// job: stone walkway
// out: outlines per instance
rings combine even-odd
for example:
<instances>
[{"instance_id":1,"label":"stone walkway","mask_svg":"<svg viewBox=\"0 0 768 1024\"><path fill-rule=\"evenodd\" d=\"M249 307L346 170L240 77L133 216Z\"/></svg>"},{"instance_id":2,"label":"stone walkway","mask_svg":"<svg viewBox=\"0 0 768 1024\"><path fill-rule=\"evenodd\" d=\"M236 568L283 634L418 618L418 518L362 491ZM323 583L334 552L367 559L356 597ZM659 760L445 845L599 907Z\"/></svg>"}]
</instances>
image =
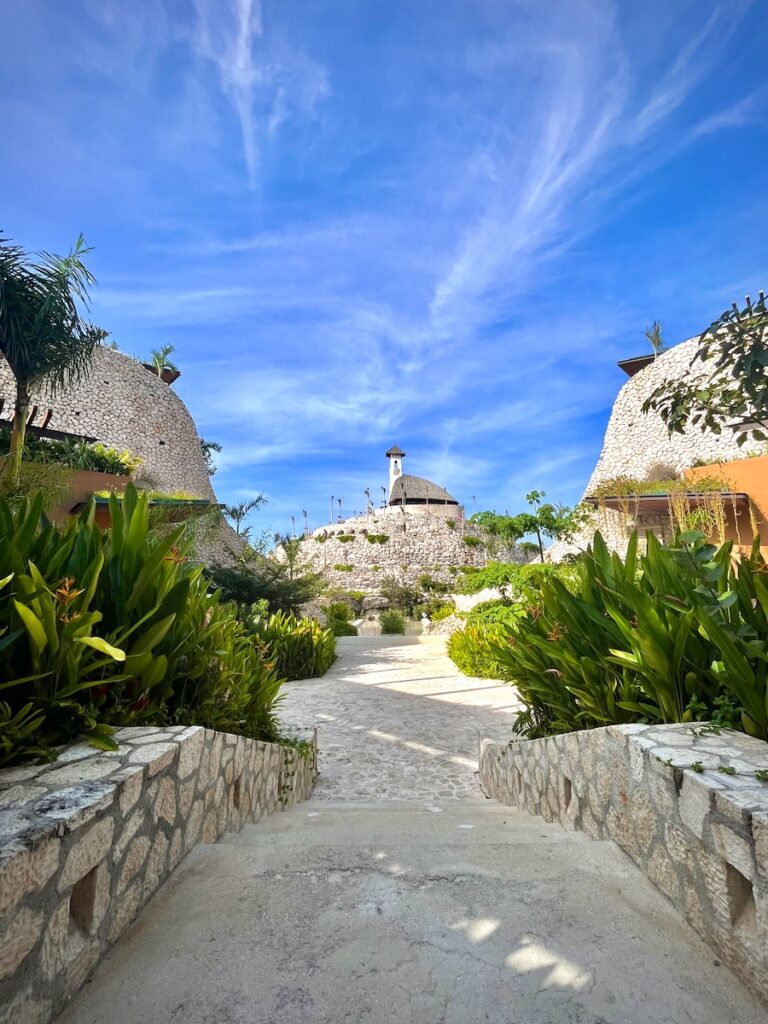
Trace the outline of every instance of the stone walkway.
<instances>
[{"instance_id":1,"label":"stone walkway","mask_svg":"<svg viewBox=\"0 0 768 1024\"><path fill-rule=\"evenodd\" d=\"M338 662L324 679L288 684L282 711L286 723L319 726L322 775L314 798L211 846L198 846L183 862L60 1019L60 1024L243 1024L573 1024L765 1024L765 1011L716 959L653 886L616 847L482 799L474 782L476 731L507 736L515 705L510 688L459 676L435 639L420 643L362 638L342 642Z\"/></svg>"},{"instance_id":2,"label":"stone walkway","mask_svg":"<svg viewBox=\"0 0 768 1024\"><path fill-rule=\"evenodd\" d=\"M437 800L456 797L482 799L476 779L478 732L501 739L509 738L518 703L513 689L503 683L460 676L446 654L444 638L379 637L362 640L345 638L339 642L340 657L326 677L290 683L285 689L279 717L286 726L318 726L321 775L314 795L317 800L404 799Z\"/></svg>"}]
</instances>

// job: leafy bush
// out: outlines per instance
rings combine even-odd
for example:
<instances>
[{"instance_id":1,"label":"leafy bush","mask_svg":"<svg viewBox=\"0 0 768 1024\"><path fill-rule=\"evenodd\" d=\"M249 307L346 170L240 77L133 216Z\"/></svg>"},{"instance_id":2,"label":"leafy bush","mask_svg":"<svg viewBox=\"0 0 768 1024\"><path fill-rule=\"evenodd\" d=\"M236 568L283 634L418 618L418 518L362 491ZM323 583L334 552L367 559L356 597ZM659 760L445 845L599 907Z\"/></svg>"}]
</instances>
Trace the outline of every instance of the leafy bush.
<instances>
[{"instance_id":1,"label":"leafy bush","mask_svg":"<svg viewBox=\"0 0 768 1024\"><path fill-rule=\"evenodd\" d=\"M404 617L401 612L394 610L389 610L382 612L379 620L382 634L388 635L405 634L405 622Z\"/></svg>"},{"instance_id":2,"label":"leafy bush","mask_svg":"<svg viewBox=\"0 0 768 1024\"><path fill-rule=\"evenodd\" d=\"M467 535L462 538L465 545L471 548L478 548L483 546L483 542L481 538L476 537L472 535Z\"/></svg>"},{"instance_id":3,"label":"leafy bush","mask_svg":"<svg viewBox=\"0 0 768 1024\"><path fill-rule=\"evenodd\" d=\"M465 568L458 584L458 592L465 594L475 594L487 588L504 589L511 595L522 592L525 588L551 576L567 574L568 570L560 564L538 563L525 564L492 562L482 569Z\"/></svg>"},{"instance_id":4,"label":"leafy bush","mask_svg":"<svg viewBox=\"0 0 768 1024\"><path fill-rule=\"evenodd\" d=\"M273 661L279 675L287 679L302 679L324 675L335 659L335 637L332 629L322 627L315 620L300 618L291 613L278 612L268 616L264 603L254 607L246 623L250 633L266 645L266 660Z\"/></svg>"},{"instance_id":5,"label":"leafy bush","mask_svg":"<svg viewBox=\"0 0 768 1024\"><path fill-rule=\"evenodd\" d=\"M350 564L344 564L338 563L334 565L334 570L342 572L353 572L354 566Z\"/></svg>"},{"instance_id":6,"label":"leafy bush","mask_svg":"<svg viewBox=\"0 0 768 1024\"><path fill-rule=\"evenodd\" d=\"M415 608L422 596L418 589L401 583L393 576L387 576L382 581L380 588L380 595L387 600L391 608L401 611L409 617L413 616Z\"/></svg>"},{"instance_id":7,"label":"leafy bush","mask_svg":"<svg viewBox=\"0 0 768 1024\"><path fill-rule=\"evenodd\" d=\"M355 534L339 534L336 539L342 543L349 543L354 542L355 538Z\"/></svg>"},{"instance_id":8,"label":"leafy bush","mask_svg":"<svg viewBox=\"0 0 768 1024\"><path fill-rule=\"evenodd\" d=\"M467 626L462 630L456 631L449 637L447 649L450 657L462 672L472 677L510 680L512 677L508 668L500 663L494 652L492 644L503 641L504 635L502 628L498 624L489 626Z\"/></svg>"},{"instance_id":9,"label":"leafy bush","mask_svg":"<svg viewBox=\"0 0 768 1024\"><path fill-rule=\"evenodd\" d=\"M55 464L79 470L88 470L127 476L132 475L141 464L141 459L127 451L120 451L97 442L92 443L71 438L56 440L48 440L27 431L25 438L22 456L25 461L48 464ZM9 425L3 424L0 428L0 455L8 454L10 445L11 430Z\"/></svg>"},{"instance_id":10,"label":"leafy bush","mask_svg":"<svg viewBox=\"0 0 768 1024\"><path fill-rule=\"evenodd\" d=\"M321 590L322 582L319 574L304 572L299 574L293 573L286 563L252 552L247 562L232 566L206 566L204 572L210 585L221 592L222 601L233 601L241 608L249 608L258 601L266 600L270 611L296 612L299 607L315 598Z\"/></svg>"},{"instance_id":11,"label":"leafy bush","mask_svg":"<svg viewBox=\"0 0 768 1024\"><path fill-rule=\"evenodd\" d=\"M333 633L334 637L345 636L358 636L357 628L350 623L353 616L353 609L345 602L339 600L328 605L325 609L328 627Z\"/></svg>"},{"instance_id":12,"label":"leafy bush","mask_svg":"<svg viewBox=\"0 0 768 1024\"><path fill-rule=\"evenodd\" d=\"M456 607L454 602L449 600L445 601L438 599L434 599L424 605L417 607L416 614L419 616L423 613L427 614L431 621L436 622L447 618L456 613Z\"/></svg>"},{"instance_id":13,"label":"leafy bush","mask_svg":"<svg viewBox=\"0 0 768 1024\"><path fill-rule=\"evenodd\" d=\"M114 748L110 725L197 724L264 739L275 738L274 704L282 681L271 663L262 659L246 629L238 622L235 605L221 604L219 593L210 594L201 569L190 564L184 525L160 537L149 530L149 500L129 485L123 501L110 500L112 528L103 532L94 524L94 503L60 529L41 518L42 495L12 503L0 499L0 684L5 702L0 712L0 761L32 756L51 757L55 746L83 733L97 747Z\"/></svg>"},{"instance_id":14,"label":"leafy bush","mask_svg":"<svg viewBox=\"0 0 768 1024\"><path fill-rule=\"evenodd\" d=\"M692 481L675 477L646 479L642 480L625 475L608 479L595 486L592 491L592 497L631 497L635 496L695 493L719 493L727 489L721 477L713 476L704 476Z\"/></svg>"},{"instance_id":15,"label":"leafy bush","mask_svg":"<svg viewBox=\"0 0 768 1024\"><path fill-rule=\"evenodd\" d=\"M514 682L528 709L515 726L528 735L541 735L622 722L670 722L707 720L729 706L742 730L768 739L768 587L764 581L768 568L756 542L750 556L733 561L730 541L718 549L697 532L679 534L667 548L649 534L646 553L638 554L636 534L632 538L625 559L610 553L599 533L567 585L555 575L540 582L540 599L515 621L498 627L499 633L470 634L453 645L458 656L464 656L462 645L472 647L474 658L493 658Z\"/></svg>"},{"instance_id":16,"label":"leafy bush","mask_svg":"<svg viewBox=\"0 0 768 1024\"><path fill-rule=\"evenodd\" d=\"M387 543L390 539L388 535L384 534L370 534L370 533L366 535L367 541L372 544L383 544Z\"/></svg>"}]
</instances>

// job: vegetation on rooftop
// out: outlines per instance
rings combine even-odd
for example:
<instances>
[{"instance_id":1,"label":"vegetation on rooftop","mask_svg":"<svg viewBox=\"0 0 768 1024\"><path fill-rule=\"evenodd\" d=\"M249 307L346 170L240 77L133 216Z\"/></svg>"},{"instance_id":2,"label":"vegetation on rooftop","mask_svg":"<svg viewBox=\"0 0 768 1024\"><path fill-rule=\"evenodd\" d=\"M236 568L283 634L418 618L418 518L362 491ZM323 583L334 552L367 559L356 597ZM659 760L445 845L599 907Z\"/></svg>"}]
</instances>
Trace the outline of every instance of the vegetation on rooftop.
<instances>
[{"instance_id":1,"label":"vegetation on rooftop","mask_svg":"<svg viewBox=\"0 0 768 1024\"><path fill-rule=\"evenodd\" d=\"M121 451L98 442L89 442L75 438L67 438L58 440L43 438L32 432L26 432L22 449L22 461L44 464L53 464L77 470L93 471L125 476L134 475L143 460L126 450ZM12 438L12 430L10 425L0 423L0 456L7 456L10 450Z\"/></svg>"}]
</instances>

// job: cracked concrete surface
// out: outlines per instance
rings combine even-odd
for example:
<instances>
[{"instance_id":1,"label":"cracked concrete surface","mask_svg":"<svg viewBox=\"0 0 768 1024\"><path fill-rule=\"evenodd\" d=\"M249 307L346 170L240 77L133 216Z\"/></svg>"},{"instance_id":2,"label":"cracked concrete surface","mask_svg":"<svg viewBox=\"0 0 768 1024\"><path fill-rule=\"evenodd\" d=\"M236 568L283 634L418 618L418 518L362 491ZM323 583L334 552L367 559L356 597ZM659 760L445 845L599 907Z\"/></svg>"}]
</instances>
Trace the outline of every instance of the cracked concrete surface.
<instances>
[{"instance_id":1,"label":"cracked concrete surface","mask_svg":"<svg viewBox=\"0 0 768 1024\"><path fill-rule=\"evenodd\" d=\"M481 799L474 781L476 728L506 734L513 704L511 690L460 677L448 662L439 641L406 644L373 638L343 643L338 663L326 679L290 684L284 710L286 720L320 725L321 783L314 799L190 854L103 963L60 1020L60 1024L295 1024L309 1020L323 1024L464 1024L488 1021L503 1024L758 1024L766 1012L693 933L663 897L617 848Z\"/></svg>"}]
</instances>

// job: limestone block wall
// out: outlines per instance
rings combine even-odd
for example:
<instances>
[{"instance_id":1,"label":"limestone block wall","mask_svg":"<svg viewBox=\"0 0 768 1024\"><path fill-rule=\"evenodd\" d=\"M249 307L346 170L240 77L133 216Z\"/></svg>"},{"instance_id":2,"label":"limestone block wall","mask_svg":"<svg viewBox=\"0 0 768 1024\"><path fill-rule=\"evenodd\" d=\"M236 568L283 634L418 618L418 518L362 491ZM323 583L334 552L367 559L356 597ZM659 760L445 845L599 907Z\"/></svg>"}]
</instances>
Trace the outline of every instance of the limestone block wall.
<instances>
[{"instance_id":1,"label":"limestone block wall","mask_svg":"<svg viewBox=\"0 0 768 1024\"><path fill-rule=\"evenodd\" d=\"M483 567L488 557L484 544L472 546L471 539L483 540L482 533L461 518L439 515L417 509L404 511L398 507L387 507L362 516L351 517L342 522L317 529L301 543L300 561L324 575L332 585L347 589L377 591L385 576L394 576L404 583L414 586L422 574L426 573L450 583L460 569L467 566ZM517 548L497 552L494 556L506 561L525 561L524 556ZM387 538L382 542L371 542L368 538Z\"/></svg>"},{"instance_id":2,"label":"limestone block wall","mask_svg":"<svg viewBox=\"0 0 768 1024\"><path fill-rule=\"evenodd\" d=\"M768 783L761 782L755 773L768 769L768 744L738 733L707 734L688 725L649 726L623 725L504 745L484 738L480 745L480 779L485 795L598 838L615 841L662 891L723 960L762 998L768 1002Z\"/></svg>"},{"instance_id":3,"label":"limestone block wall","mask_svg":"<svg viewBox=\"0 0 768 1024\"><path fill-rule=\"evenodd\" d=\"M53 396L43 391L33 392L32 403L40 408L34 422L40 424L48 408L54 410L48 425L50 429L92 437L106 445L129 450L144 460L136 476L153 489L169 492L181 490L198 497L213 499L214 495L193 419L175 391L131 357L109 348L99 347L95 352L89 374L81 381ZM0 418L7 421L12 415L14 399L14 381L7 362L0 356L0 400L3 404Z\"/></svg>"},{"instance_id":4,"label":"limestone block wall","mask_svg":"<svg viewBox=\"0 0 768 1024\"><path fill-rule=\"evenodd\" d=\"M163 729L129 728L118 731L119 750L110 754L80 743L64 750L56 763L0 770L0 1024L47 1024L80 987L106 951L124 932L146 902L190 850L199 842L209 842L311 794L316 774L316 746L313 732L305 755L287 746L260 742L196 727Z\"/></svg>"},{"instance_id":5,"label":"limestone block wall","mask_svg":"<svg viewBox=\"0 0 768 1024\"><path fill-rule=\"evenodd\" d=\"M737 458L745 453L736 442L736 433L725 428L720 435L691 429L688 433L670 435L661 417L653 412L643 413L641 405L656 387L666 379L677 379L701 372L705 364L692 364L698 341L694 337L667 351L624 383L615 401L606 431L600 457L584 492L585 496L590 494L596 486L610 479L624 475L643 480L656 465L668 466L679 475L699 460L713 463ZM558 542L549 549L548 555L551 560L560 560L566 553L585 548L597 528L617 551L625 551L632 523L618 511L604 510L596 514L594 522L570 543Z\"/></svg>"}]
</instances>

